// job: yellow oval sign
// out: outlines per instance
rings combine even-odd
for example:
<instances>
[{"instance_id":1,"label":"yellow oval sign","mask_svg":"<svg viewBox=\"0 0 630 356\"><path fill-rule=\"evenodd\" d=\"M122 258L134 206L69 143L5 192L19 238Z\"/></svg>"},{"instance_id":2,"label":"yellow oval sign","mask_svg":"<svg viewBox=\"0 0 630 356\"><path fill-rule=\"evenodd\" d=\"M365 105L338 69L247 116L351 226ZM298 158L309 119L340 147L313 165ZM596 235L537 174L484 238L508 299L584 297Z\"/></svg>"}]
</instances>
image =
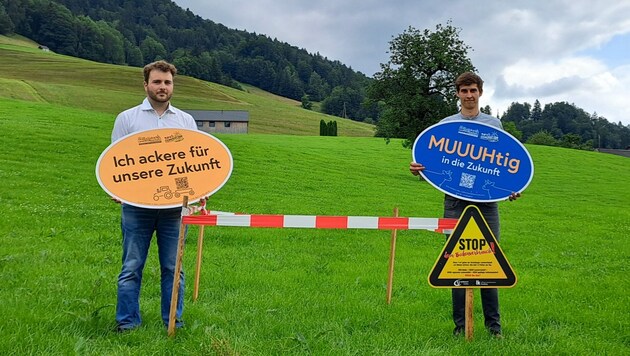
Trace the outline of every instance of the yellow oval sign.
<instances>
[{"instance_id":1,"label":"yellow oval sign","mask_svg":"<svg viewBox=\"0 0 630 356\"><path fill-rule=\"evenodd\" d=\"M182 196L187 195L191 203L215 193L226 183L232 172L233 160L229 149L216 137L201 131L178 128L163 128L132 133L111 144L100 156L96 166L96 176L101 187L111 196L127 204L147 208L169 208L182 206Z\"/></svg>"}]
</instances>

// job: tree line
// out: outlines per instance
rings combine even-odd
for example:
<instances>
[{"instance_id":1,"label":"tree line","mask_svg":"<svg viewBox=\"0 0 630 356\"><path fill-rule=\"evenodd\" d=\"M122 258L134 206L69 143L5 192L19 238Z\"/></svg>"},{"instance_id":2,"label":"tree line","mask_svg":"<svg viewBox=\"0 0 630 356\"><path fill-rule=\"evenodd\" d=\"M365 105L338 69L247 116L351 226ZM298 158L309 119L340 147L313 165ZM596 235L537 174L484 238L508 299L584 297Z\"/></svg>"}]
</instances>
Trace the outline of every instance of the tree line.
<instances>
[{"instance_id":1,"label":"tree line","mask_svg":"<svg viewBox=\"0 0 630 356\"><path fill-rule=\"evenodd\" d=\"M500 117L506 129L523 142L582 149L605 148L626 148L630 146L630 127L619 122L615 124L610 122L596 113L590 114L572 104L565 102L559 102L547 104L542 109L540 103L537 99L534 104L513 102Z\"/></svg>"},{"instance_id":2,"label":"tree line","mask_svg":"<svg viewBox=\"0 0 630 356\"><path fill-rule=\"evenodd\" d=\"M363 106L365 90L371 79L336 60L329 60L318 53L314 54L261 34L232 29L202 18L168 0L0 0L0 34L19 34L32 39L58 53L100 62L141 67L155 60L164 59L174 63L181 74L238 88L239 82L249 84L281 96L297 100L321 102L321 109L324 113L340 116L345 106L345 116L356 121L376 120L378 115L376 109Z\"/></svg>"}]
</instances>

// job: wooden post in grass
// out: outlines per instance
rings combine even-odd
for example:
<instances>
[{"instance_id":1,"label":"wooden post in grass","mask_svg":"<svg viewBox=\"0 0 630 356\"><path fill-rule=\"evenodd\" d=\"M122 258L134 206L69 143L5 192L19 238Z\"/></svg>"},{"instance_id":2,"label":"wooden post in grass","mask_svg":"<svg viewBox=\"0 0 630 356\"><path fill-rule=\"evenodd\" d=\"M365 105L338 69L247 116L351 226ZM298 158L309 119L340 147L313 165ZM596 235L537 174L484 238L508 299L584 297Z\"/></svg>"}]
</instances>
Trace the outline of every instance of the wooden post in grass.
<instances>
[{"instance_id":1,"label":"wooden post in grass","mask_svg":"<svg viewBox=\"0 0 630 356\"><path fill-rule=\"evenodd\" d=\"M397 230L393 228L391 238L390 256L389 265L389 274L387 288L387 305L391 304L393 284L394 271L395 257ZM399 215L398 207L395 207L393 211L394 211L394 217L398 217Z\"/></svg>"},{"instance_id":2,"label":"wooden post in grass","mask_svg":"<svg viewBox=\"0 0 630 356\"><path fill-rule=\"evenodd\" d=\"M473 294L474 288L466 288L465 303L465 337L467 341L471 341L473 338L474 323L473 318Z\"/></svg>"},{"instance_id":3,"label":"wooden post in grass","mask_svg":"<svg viewBox=\"0 0 630 356\"><path fill-rule=\"evenodd\" d=\"M175 335L177 303L179 295L180 277L182 266L182 261L184 249L185 235L185 226L180 219L180 228L175 268L171 299L169 318L168 328L167 332L169 337ZM184 194L182 208L188 208L188 196Z\"/></svg>"},{"instance_id":4,"label":"wooden post in grass","mask_svg":"<svg viewBox=\"0 0 630 356\"><path fill-rule=\"evenodd\" d=\"M200 228L198 241L197 256L195 277L193 295L193 302L197 302L199 291L200 278L202 259L202 254L204 234L204 229L205 225L199 225ZM204 215L207 214L205 207L207 203L207 198L202 200L203 202L202 206Z\"/></svg>"},{"instance_id":5,"label":"wooden post in grass","mask_svg":"<svg viewBox=\"0 0 630 356\"><path fill-rule=\"evenodd\" d=\"M202 259L202 252L204 233L204 225L200 225L199 235L198 239L196 268L194 285L193 298L194 303L198 298L199 289L200 275Z\"/></svg>"}]
</instances>

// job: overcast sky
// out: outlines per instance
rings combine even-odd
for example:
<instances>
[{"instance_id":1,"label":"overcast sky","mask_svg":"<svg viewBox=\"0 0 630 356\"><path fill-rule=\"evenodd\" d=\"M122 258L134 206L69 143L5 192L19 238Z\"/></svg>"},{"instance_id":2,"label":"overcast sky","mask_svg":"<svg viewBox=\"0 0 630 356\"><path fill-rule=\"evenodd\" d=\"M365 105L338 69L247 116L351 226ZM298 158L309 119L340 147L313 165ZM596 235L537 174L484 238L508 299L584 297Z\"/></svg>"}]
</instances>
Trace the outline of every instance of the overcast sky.
<instances>
[{"instance_id":1,"label":"overcast sky","mask_svg":"<svg viewBox=\"0 0 630 356\"><path fill-rule=\"evenodd\" d=\"M340 62L371 77L380 70L380 64L389 62L389 42L410 26L420 30L435 30L435 26L452 20L452 25L461 29L460 38L473 50L468 54L485 83L481 106L490 105L494 114L503 113L512 102L533 103L537 99L543 104L564 101L574 104L591 114L595 112L611 121L630 125L630 115L625 104L630 101L625 89L630 85L630 1L609 0L597 1L575 0L516 1L494 0L472 2L459 0L439 1L399 0L386 1L378 0L258 0L254 1L234 0L173 0L180 6L202 17L232 28L265 35Z\"/></svg>"}]
</instances>

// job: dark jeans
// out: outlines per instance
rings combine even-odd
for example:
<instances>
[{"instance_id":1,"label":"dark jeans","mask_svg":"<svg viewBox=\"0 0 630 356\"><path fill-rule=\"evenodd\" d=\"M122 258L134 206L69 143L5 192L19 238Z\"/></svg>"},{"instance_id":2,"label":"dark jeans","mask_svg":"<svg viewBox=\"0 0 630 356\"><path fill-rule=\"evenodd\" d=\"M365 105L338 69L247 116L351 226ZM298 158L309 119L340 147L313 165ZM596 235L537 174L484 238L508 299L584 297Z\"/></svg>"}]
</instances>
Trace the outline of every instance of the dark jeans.
<instances>
[{"instance_id":1,"label":"dark jeans","mask_svg":"<svg viewBox=\"0 0 630 356\"><path fill-rule=\"evenodd\" d=\"M118 286L116 316L117 324L122 328L134 328L140 325L142 321L139 304L142 276L150 245L154 231L156 236L161 273L161 314L164 324L168 324L178 244L179 232L181 217L181 208L165 209L148 209L122 204L122 219L121 223L123 240L122 269L118 279ZM180 273L180 282L176 318L180 321L183 311L184 275L183 268Z\"/></svg>"},{"instance_id":2,"label":"dark jeans","mask_svg":"<svg viewBox=\"0 0 630 356\"><path fill-rule=\"evenodd\" d=\"M477 203L462 200L446 195L444 201L444 218L459 218L467 206L474 205L478 207L498 242L500 238L500 227L498 205L496 202L490 203ZM491 331L501 332L498 292L497 288L480 288L485 323L485 327ZM465 325L465 289L461 288L452 288L453 319L455 326L463 328Z\"/></svg>"}]
</instances>

